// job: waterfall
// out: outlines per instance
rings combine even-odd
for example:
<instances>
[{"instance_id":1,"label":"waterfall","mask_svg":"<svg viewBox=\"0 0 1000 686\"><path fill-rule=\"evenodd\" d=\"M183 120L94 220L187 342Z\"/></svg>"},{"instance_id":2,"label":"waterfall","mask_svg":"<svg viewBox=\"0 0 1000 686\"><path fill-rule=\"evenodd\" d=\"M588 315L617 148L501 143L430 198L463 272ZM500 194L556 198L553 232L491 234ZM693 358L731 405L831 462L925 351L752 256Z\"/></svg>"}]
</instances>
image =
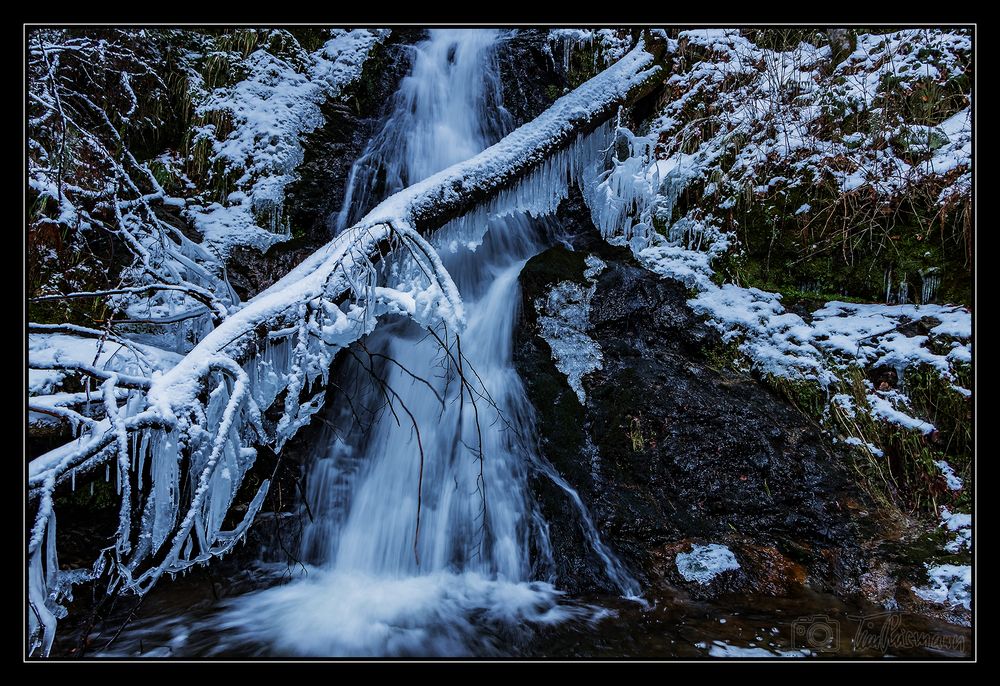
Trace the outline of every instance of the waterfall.
<instances>
[{"instance_id":1,"label":"waterfall","mask_svg":"<svg viewBox=\"0 0 1000 686\"><path fill-rule=\"evenodd\" d=\"M494 48L498 32L491 30L450 30L431 30L429 39L417 45L411 73L403 79L394 97L392 113L350 170L342 209L330 218L332 233L338 233L364 216L376 202L455 163L468 159L498 140L511 128L512 118L503 107L498 70L496 66Z\"/></svg>"},{"instance_id":2,"label":"waterfall","mask_svg":"<svg viewBox=\"0 0 1000 686\"><path fill-rule=\"evenodd\" d=\"M605 125L546 160L517 184L437 231L431 241L461 292L468 324L459 341L448 335L446 346L407 317L388 317L360 345L353 346L334 378L338 391L320 414L325 429L307 469L302 534L297 555L301 572L291 582L229 599L212 619L213 653L257 651L279 655L342 656L487 655L501 653L533 627L593 613L593 609L565 601L554 583L549 526L528 491L531 473L553 480L566 495L568 506L577 508L596 563L626 596L638 594L638 585L603 543L579 495L535 451L530 404L512 361L513 330L520 301L518 277L524 264L553 240L544 216L553 213L573 181L585 185L608 145L612 129ZM428 39L416 46L411 74L402 81L391 115L351 170L344 208L330 220L336 231L385 196L484 150L511 129L511 118L503 108L495 54L498 32L481 30L432 30ZM269 345L260 369L251 370L252 392L272 401L272 376L287 365L288 343ZM405 255L387 258L383 267L389 278L405 278L412 267Z\"/></svg>"}]
</instances>

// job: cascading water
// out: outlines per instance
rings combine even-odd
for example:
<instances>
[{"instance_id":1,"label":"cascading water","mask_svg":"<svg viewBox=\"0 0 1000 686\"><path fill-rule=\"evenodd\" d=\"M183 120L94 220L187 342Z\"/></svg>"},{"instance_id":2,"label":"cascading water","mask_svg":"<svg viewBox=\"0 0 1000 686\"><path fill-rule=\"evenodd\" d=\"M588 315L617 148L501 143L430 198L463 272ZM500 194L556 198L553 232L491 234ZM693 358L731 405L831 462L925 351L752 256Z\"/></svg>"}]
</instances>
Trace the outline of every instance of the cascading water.
<instances>
[{"instance_id":1,"label":"cascading water","mask_svg":"<svg viewBox=\"0 0 1000 686\"><path fill-rule=\"evenodd\" d=\"M327 428L307 475L308 514L298 550L304 573L292 582L233 598L211 619L214 638L209 653L258 651L284 655L486 655L504 651L525 628L592 612L563 602L555 586L546 524L528 494L530 469L554 481L580 510L582 527L608 577L628 596L639 589L599 537L576 492L533 451L530 406L512 362L513 329L519 301L518 276L525 262L547 245L546 224L528 217L551 213L566 194L570 180L584 177L580 166L607 145L604 133L577 141L522 182L475 211L440 229L432 241L466 302L467 324L459 345L452 336L446 347L409 319L386 320L363 344L355 347L338 375L340 392L323 412ZM341 229L383 197L481 151L507 133L512 123L502 104L494 55L497 32L482 30L438 30L416 47L412 73L402 81L391 117L351 170L344 208L330 223ZM405 258L395 266L405 272Z\"/></svg>"},{"instance_id":2,"label":"cascading water","mask_svg":"<svg viewBox=\"0 0 1000 686\"><path fill-rule=\"evenodd\" d=\"M283 652L318 655L423 654L485 654L494 649L483 626L504 626L508 632L527 622L554 622L575 611L556 603L559 593L547 582L532 581L532 548L543 558L549 548L545 530L526 493L531 448L524 440L526 399L513 365L511 348L518 297L517 277L525 261L543 247L541 225L521 213L493 221L482 244L473 250L440 245L450 234L442 230L437 246L466 303L469 322L458 346L446 350L410 321L388 322L369 338L356 364L360 382L344 390L353 398L331 410L330 442L311 468L307 498L313 519L303 534L301 553L316 568L305 580L245 597L227 613L224 623ZM509 129L509 118L500 106L499 85L492 61L495 32L441 30L417 47L411 75L402 82L394 113L352 170L346 204L334 223L342 229L379 196L418 181L487 147ZM460 363L473 382L463 387L457 368ZM613 574L623 574L598 547ZM365 420L372 408L381 408L370 423ZM384 383L370 383L371 372Z\"/></svg>"},{"instance_id":3,"label":"cascading water","mask_svg":"<svg viewBox=\"0 0 1000 686\"><path fill-rule=\"evenodd\" d=\"M503 107L498 72L491 65L492 50L498 35L494 30L432 30L430 38L417 46L411 73L403 79L394 97L393 110L380 132L370 141L361 157L351 166L342 210L331 217L331 226L335 234L362 218L375 202L457 162L470 158L497 140L510 128L511 118Z\"/></svg>"}]
</instances>

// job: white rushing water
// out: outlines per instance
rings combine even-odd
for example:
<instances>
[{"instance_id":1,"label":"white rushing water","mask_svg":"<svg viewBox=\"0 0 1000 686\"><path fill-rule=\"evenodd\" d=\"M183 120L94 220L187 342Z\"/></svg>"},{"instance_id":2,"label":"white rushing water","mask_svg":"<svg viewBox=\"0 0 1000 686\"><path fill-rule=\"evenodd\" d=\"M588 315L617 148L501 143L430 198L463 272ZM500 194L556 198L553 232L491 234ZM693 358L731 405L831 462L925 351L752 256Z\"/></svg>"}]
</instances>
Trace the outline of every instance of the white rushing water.
<instances>
[{"instance_id":1,"label":"white rushing water","mask_svg":"<svg viewBox=\"0 0 1000 686\"><path fill-rule=\"evenodd\" d=\"M554 622L569 612L556 604L557 592L547 583L531 582L531 541L544 533L532 529L532 509L527 497L528 466L515 422L524 401L520 381L512 366L511 347L518 295L517 277L526 259L541 249L538 227L524 216L512 216L493 228L480 248L444 251L447 266L467 302L468 326L462 338L463 366L471 365L496 407L462 386L456 373L457 347L448 356L436 340L409 322L388 323L369 339L358 366L360 383L349 390L351 404L340 403L341 416L308 476L308 499L313 520L303 532L302 555L315 566L304 580L244 597L225 615L224 624L272 646L276 652L318 655L478 654L492 649L479 634L485 624L515 626L525 621ZM489 116L499 99L492 57L495 32L439 30L417 46L411 74L402 81L395 110L352 171L345 207L336 221L341 228L373 201L477 153L503 135L504 114ZM364 367L369 366L385 380L385 387L371 383ZM386 179L380 194L370 183L381 175ZM387 392L393 408L366 415L385 404Z\"/></svg>"},{"instance_id":2,"label":"white rushing water","mask_svg":"<svg viewBox=\"0 0 1000 686\"><path fill-rule=\"evenodd\" d=\"M461 218L438 233L435 243L466 304L468 325L458 345L447 348L410 320L385 321L337 372L340 388L323 414L327 428L306 477L307 515L299 547L300 575L289 583L233 598L211 621L218 641L209 653L260 651L271 654L323 656L420 655L489 655L504 651L532 626L561 621L590 611L560 601L561 594L554 586L548 528L528 490L530 470L553 480L579 512L596 561L623 591L634 594L638 587L601 541L577 493L533 451L530 407L512 361L513 330L520 300L518 276L526 261L546 246L545 226L520 211L489 220L486 235L466 225L489 218ZM340 229L386 195L478 153L509 131L512 122L503 108L494 53L498 33L485 30L437 30L416 47L412 73L402 81L391 116L352 169L343 211L330 222ZM565 193L568 163L561 160L526 182L531 188L511 194L510 203L552 208ZM470 384L464 387L456 368L460 363Z\"/></svg>"}]
</instances>

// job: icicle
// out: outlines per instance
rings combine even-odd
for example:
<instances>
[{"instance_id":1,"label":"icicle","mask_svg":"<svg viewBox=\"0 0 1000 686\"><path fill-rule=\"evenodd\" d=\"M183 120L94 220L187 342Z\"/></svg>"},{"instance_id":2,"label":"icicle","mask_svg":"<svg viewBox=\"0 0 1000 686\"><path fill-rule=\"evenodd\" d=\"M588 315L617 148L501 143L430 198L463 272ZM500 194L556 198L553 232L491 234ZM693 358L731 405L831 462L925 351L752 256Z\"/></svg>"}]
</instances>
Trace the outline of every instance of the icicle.
<instances>
[{"instance_id":1,"label":"icicle","mask_svg":"<svg viewBox=\"0 0 1000 686\"><path fill-rule=\"evenodd\" d=\"M932 303L936 298L937 292L940 285L941 278L938 272L937 268L931 268L920 272L922 279L922 287L921 291L920 304Z\"/></svg>"},{"instance_id":2,"label":"icicle","mask_svg":"<svg viewBox=\"0 0 1000 686\"><path fill-rule=\"evenodd\" d=\"M173 433L158 431L156 439L152 443L151 458L152 487L150 495L153 511L153 519L150 532L152 539L152 552L156 552L172 531L176 520L179 503L179 449Z\"/></svg>"},{"instance_id":3,"label":"icicle","mask_svg":"<svg viewBox=\"0 0 1000 686\"><path fill-rule=\"evenodd\" d=\"M140 493L142 492L143 480L143 473L145 465L145 459L147 451L149 447L149 442L150 438L149 431L144 430L139 444L137 462L138 462L136 470L138 483L137 488Z\"/></svg>"},{"instance_id":4,"label":"icicle","mask_svg":"<svg viewBox=\"0 0 1000 686\"><path fill-rule=\"evenodd\" d=\"M491 199L448 223L437 231L432 242L439 250L455 252L460 246L473 250L481 242L490 221L524 213L536 218L552 214L557 210L560 203L569 196L570 183L587 190L594 182L591 178L603 164L603 152L608 143L612 129L608 123L588 134L578 136L565 148L554 153L541 162L535 169L510 187L502 189Z\"/></svg>"}]
</instances>

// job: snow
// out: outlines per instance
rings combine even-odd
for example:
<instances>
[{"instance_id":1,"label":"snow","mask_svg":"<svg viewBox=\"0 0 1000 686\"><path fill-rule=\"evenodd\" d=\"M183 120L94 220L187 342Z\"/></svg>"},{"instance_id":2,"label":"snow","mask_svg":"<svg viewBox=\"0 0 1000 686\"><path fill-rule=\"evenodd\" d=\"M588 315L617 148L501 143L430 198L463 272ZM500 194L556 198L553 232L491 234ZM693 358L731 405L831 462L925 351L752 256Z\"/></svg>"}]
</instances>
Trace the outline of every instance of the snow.
<instances>
[{"instance_id":1,"label":"snow","mask_svg":"<svg viewBox=\"0 0 1000 686\"><path fill-rule=\"evenodd\" d=\"M862 364L869 368L893 367L901 380L907 368L923 365L931 366L946 379L954 379L951 359L971 357L971 342L956 342L957 347L944 356L928 347L930 337L918 335L908 336L896 330L907 323L925 318L942 322L930 330L932 334L961 335L970 331L971 313L963 308L950 306L857 304L832 301L812 313L808 322L798 315L786 312L780 302L781 295L728 284L718 287L713 284L689 301L695 311L708 315L710 324L722 332L724 341L740 340L739 349L749 357L761 372L794 379L813 379L824 387L833 380L833 372L850 364ZM897 391L873 390L866 395L870 411L877 418L926 435L934 430L933 424L908 415L908 399ZM962 351L960 358L953 351Z\"/></svg>"},{"instance_id":2,"label":"snow","mask_svg":"<svg viewBox=\"0 0 1000 686\"><path fill-rule=\"evenodd\" d=\"M834 380L834 372L854 363L870 368L893 367L901 380L909 367L929 365L946 379L955 379L952 364L956 351L962 352L960 361L971 356L971 342L956 342L957 347L944 356L929 348L930 337L918 335L908 336L896 330L906 323L924 318L943 322L932 329L932 333L960 335L969 331L972 314L963 308L934 305L888 305L830 302L811 314L809 323L797 315L786 312L780 302L780 295L726 284L721 287L711 286L689 301L693 308L709 317L710 324L722 332L724 341L740 340L739 348L761 372L791 379L811 379L825 387ZM907 397L896 390L872 390L867 393L868 411L878 419L923 434L930 434L936 428L929 422L911 416ZM874 446L868 446L876 456L882 453ZM959 393L967 390L957 386Z\"/></svg>"},{"instance_id":3,"label":"snow","mask_svg":"<svg viewBox=\"0 0 1000 686\"><path fill-rule=\"evenodd\" d=\"M884 457L884 452L869 442L853 436L849 436L842 441L844 444L863 447L870 453L876 457Z\"/></svg>"},{"instance_id":4,"label":"snow","mask_svg":"<svg viewBox=\"0 0 1000 686\"><path fill-rule=\"evenodd\" d=\"M938 460L934 463L940 470L946 481L947 487L951 490L955 491L963 489L963 482L955 473L952 467L945 460Z\"/></svg>"},{"instance_id":5,"label":"snow","mask_svg":"<svg viewBox=\"0 0 1000 686\"><path fill-rule=\"evenodd\" d=\"M725 284L721 287L710 287L691 300L692 307L710 317L712 324L725 333L724 338L732 339L741 333L747 338L742 347L766 372L795 378L805 371L818 368L823 362L818 353L823 352L843 362L860 361L871 367L891 366L898 370L901 379L903 370L912 365L928 364L947 378L952 378L951 365L947 356L933 352L928 346L928 336L907 336L896 331L901 325L924 318L941 321L930 333L968 337L971 327L971 312L960 307L933 305L896 305L860 304L831 301L811 314L809 324L799 316L785 311L777 294ZM971 351L971 343L960 343L962 351Z\"/></svg>"},{"instance_id":6,"label":"snow","mask_svg":"<svg viewBox=\"0 0 1000 686\"><path fill-rule=\"evenodd\" d=\"M820 353L813 343L812 329L800 316L785 312L780 302L781 296L754 288L742 288L729 283L718 287L713 284L689 301L694 311L708 316L710 324L722 332L724 342L733 341L742 335L741 351L748 355L762 372L784 377L814 379L825 385L830 378L824 369Z\"/></svg>"},{"instance_id":7,"label":"snow","mask_svg":"<svg viewBox=\"0 0 1000 686\"><path fill-rule=\"evenodd\" d=\"M295 170L303 159L301 137L322 125L324 120L320 107L326 98L335 97L343 87L360 76L364 61L373 47L384 39L389 30L334 29L324 46L310 55L305 68L298 68L289 59L276 56L264 48L257 49L243 61L247 76L233 85L212 90L197 107L197 115L226 112L232 117L233 129L223 140L216 139L214 125L206 124L196 133L212 142L212 162L240 175L235 182L237 190L229 194L225 203L198 204L195 200L188 202L184 213L204 235L204 241L219 257L225 257L235 245L252 246L262 251L275 243L290 238L290 228L282 215L285 188L295 177Z\"/></svg>"},{"instance_id":8,"label":"snow","mask_svg":"<svg viewBox=\"0 0 1000 686\"><path fill-rule=\"evenodd\" d=\"M727 571L739 570L740 566L735 556L728 547L718 544L711 544L707 545L693 545L691 551L678 553L674 561L681 575L686 581L695 582L701 585L706 585L719 575Z\"/></svg>"},{"instance_id":9,"label":"snow","mask_svg":"<svg viewBox=\"0 0 1000 686\"><path fill-rule=\"evenodd\" d=\"M165 371L182 359L180 355L151 346L129 341L107 340L102 345L98 338L88 338L60 333L28 333L28 392L30 396L51 396L51 402L32 397L34 402L57 405L68 398L54 393L70 372L64 369L34 369L31 365L89 365L111 372L121 372L128 375L145 376L154 370Z\"/></svg>"},{"instance_id":10,"label":"snow","mask_svg":"<svg viewBox=\"0 0 1000 686\"><path fill-rule=\"evenodd\" d=\"M811 652L807 649L797 650L784 650L775 648L771 649L754 645L742 647L720 640L714 640L708 648L708 654L713 657L734 658L752 658L763 657L772 658L776 657L797 658L809 656Z\"/></svg>"},{"instance_id":11,"label":"snow","mask_svg":"<svg viewBox=\"0 0 1000 686\"><path fill-rule=\"evenodd\" d=\"M175 34L166 31L150 36L140 29L123 28L104 31L99 38L59 28L38 33L39 44L30 57L28 86L32 135L29 141L29 186L39 193L38 208L49 206L60 225L53 225L48 211L32 215L33 227L69 230L64 247L84 261L48 278L36 295L51 296L90 290L89 270L105 268L102 260L89 261L86 236L94 231L114 234L115 250L129 254L119 274L125 289L105 300L109 305L130 314L139 294L153 308L175 317L210 310L223 315L239 301L226 282L214 256L161 216L157 204L168 199L153 170L158 162L176 159L168 154L140 163L123 140L124 131L165 123L157 113L148 112L137 122L136 89L149 90L147 100L167 99L169 88L157 72L163 68L165 44ZM129 101L119 108L99 90L103 87L117 88ZM160 285L155 293L133 287ZM73 164L53 163L66 155ZM87 85L75 74L87 74ZM51 375L38 383L52 382ZM53 257L53 248L43 247Z\"/></svg>"},{"instance_id":12,"label":"snow","mask_svg":"<svg viewBox=\"0 0 1000 686\"><path fill-rule=\"evenodd\" d=\"M930 581L927 586L914 588L914 593L919 597L929 602L954 608L960 606L971 610L971 596L972 568L967 565L942 564L933 566L927 564L927 573Z\"/></svg>"},{"instance_id":13,"label":"snow","mask_svg":"<svg viewBox=\"0 0 1000 686\"><path fill-rule=\"evenodd\" d=\"M868 394L868 400L871 407L872 415L887 422L898 425L906 429L913 430L925 435L934 431L935 427L928 422L917 419L899 410L887 398L887 394L876 394ZM900 394L894 394L898 399Z\"/></svg>"},{"instance_id":14,"label":"snow","mask_svg":"<svg viewBox=\"0 0 1000 686\"><path fill-rule=\"evenodd\" d=\"M563 281L552 287L547 296L536 300L535 307L538 314L537 320L541 337L548 343L556 367L567 376L567 380L582 406L586 404L586 393L583 387L583 377L603 367L603 355L599 345L587 333L592 327L589 320L590 303L597 286L592 282L587 289L572 281Z\"/></svg>"},{"instance_id":15,"label":"snow","mask_svg":"<svg viewBox=\"0 0 1000 686\"><path fill-rule=\"evenodd\" d=\"M971 105L933 128L891 119L885 130L844 135L837 127L825 127L823 117L882 111L881 100L901 97L887 90L888 84L908 94L929 77L941 84L964 74L971 54L970 32L958 29L908 29L887 34L858 33L856 52L829 71L830 48L801 43L784 53L760 47L734 29L700 29L681 32L679 40L711 52L693 62L688 70L673 74L668 82L676 94L651 128L660 136L667 158L684 154L703 161L702 179L715 172L720 179L711 191L725 206L752 181L757 195L783 194L782 185L795 186L832 179L845 192L871 189L880 202L889 203L910 185L928 177L944 178L946 184L937 201L943 205L962 199L971 190ZM904 152L894 147L899 140L926 141L930 130L945 143L932 151L911 143ZM692 125L706 118L717 124L713 134L698 142L698 150L691 154L687 143L698 139L699 130ZM726 149L736 157L727 170L714 163ZM712 102L712 116L698 115L705 102ZM771 179L772 183L760 184L758 179ZM920 153L915 160L908 153Z\"/></svg>"},{"instance_id":16,"label":"snow","mask_svg":"<svg viewBox=\"0 0 1000 686\"><path fill-rule=\"evenodd\" d=\"M946 507L942 507L940 513L942 525L955 536L946 544L945 550L952 553L957 553L963 550L971 550L972 540L972 516L968 514L957 512L953 513Z\"/></svg>"}]
</instances>

